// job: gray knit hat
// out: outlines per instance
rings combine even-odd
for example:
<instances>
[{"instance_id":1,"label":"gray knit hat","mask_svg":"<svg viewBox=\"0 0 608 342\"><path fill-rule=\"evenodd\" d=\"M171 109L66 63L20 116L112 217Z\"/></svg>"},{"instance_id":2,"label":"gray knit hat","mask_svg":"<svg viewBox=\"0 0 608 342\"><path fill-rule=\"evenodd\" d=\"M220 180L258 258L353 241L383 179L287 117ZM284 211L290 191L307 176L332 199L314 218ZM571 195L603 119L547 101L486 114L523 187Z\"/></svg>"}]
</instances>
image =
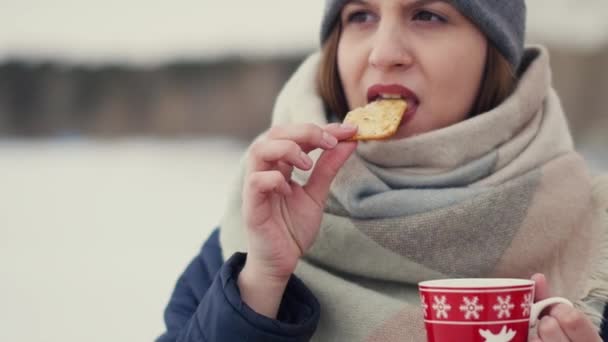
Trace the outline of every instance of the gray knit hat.
<instances>
[{"instance_id":1,"label":"gray knit hat","mask_svg":"<svg viewBox=\"0 0 608 342\"><path fill-rule=\"evenodd\" d=\"M448 0L451 4L478 26L478 27L501 53L511 64L514 68L518 67L523 53L525 25L526 17L526 6L524 0ZM326 6L321 28L321 42L324 43L334 26L344 5L350 0L326 0Z\"/></svg>"}]
</instances>

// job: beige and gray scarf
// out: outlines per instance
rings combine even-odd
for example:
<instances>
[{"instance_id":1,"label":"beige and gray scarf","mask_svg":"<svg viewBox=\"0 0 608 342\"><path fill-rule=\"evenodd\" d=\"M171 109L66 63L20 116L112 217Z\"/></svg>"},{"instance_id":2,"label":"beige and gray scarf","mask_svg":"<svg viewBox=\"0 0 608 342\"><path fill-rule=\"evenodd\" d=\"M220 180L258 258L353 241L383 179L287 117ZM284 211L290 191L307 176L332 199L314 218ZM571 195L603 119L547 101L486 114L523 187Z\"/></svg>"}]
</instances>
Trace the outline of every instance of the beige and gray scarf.
<instances>
[{"instance_id":1,"label":"beige and gray scarf","mask_svg":"<svg viewBox=\"0 0 608 342\"><path fill-rule=\"evenodd\" d=\"M402 140L361 143L333 181L317 241L299 264L296 273L317 297L321 305L321 320L312 341L426 341L416 284L423 280L451 277L511 277L528 278L535 272L546 273L554 294L569 298L599 324L601 314L595 307L608 298L608 179L590 177L581 156L576 153L559 100L551 85L548 54L542 47L527 49L524 63L525 70L513 95L497 108L452 126ZM273 124L312 122L321 125L327 122L323 104L316 91L315 76L319 58L316 54L307 59L286 85L275 106ZM221 224L220 238L225 258L237 251L246 251L246 239L241 212L242 171ZM305 183L308 173L295 171L294 178Z\"/></svg>"}]
</instances>

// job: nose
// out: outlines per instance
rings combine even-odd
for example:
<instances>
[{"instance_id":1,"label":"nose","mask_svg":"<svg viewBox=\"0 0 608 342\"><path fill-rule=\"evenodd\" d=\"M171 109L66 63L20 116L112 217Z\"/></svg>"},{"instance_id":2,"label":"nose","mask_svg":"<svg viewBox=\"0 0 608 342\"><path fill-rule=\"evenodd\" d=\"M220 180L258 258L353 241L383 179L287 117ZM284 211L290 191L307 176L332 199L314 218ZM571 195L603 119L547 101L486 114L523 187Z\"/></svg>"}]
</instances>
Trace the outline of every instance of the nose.
<instances>
[{"instance_id":1,"label":"nose","mask_svg":"<svg viewBox=\"0 0 608 342\"><path fill-rule=\"evenodd\" d=\"M369 64L376 68L386 70L396 68L404 68L408 67L412 64L413 60L409 45L407 43L406 33L401 30L397 24L386 23L385 25L380 24L374 35L371 50L369 57Z\"/></svg>"}]
</instances>

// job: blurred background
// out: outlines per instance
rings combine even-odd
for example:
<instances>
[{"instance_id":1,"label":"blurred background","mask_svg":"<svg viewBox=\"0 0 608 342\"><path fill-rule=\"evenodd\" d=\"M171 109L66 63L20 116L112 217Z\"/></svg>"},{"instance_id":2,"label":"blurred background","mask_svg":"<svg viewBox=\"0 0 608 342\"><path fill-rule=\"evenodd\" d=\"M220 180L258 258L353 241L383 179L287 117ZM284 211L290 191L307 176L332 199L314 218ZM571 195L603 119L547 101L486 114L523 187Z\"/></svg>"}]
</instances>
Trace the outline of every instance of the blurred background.
<instances>
[{"instance_id":1,"label":"blurred background","mask_svg":"<svg viewBox=\"0 0 608 342\"><path fill-rule=\"evenodd\" d=\"M219 220L241 153L251 140L268 126L274 98L285 81L307 54L316 50L323 1L261 0L152 2L140 0L74 1L0 0L0 231L0 341L151 341L163 331L162 313L177 278ZM608 91L608 2L604 0L529 0L528 42L547 45L551 53L555 85L562 98L577 146L595 171L608 171L608 113L602 106Z\"/></svg>"}]
</instances>

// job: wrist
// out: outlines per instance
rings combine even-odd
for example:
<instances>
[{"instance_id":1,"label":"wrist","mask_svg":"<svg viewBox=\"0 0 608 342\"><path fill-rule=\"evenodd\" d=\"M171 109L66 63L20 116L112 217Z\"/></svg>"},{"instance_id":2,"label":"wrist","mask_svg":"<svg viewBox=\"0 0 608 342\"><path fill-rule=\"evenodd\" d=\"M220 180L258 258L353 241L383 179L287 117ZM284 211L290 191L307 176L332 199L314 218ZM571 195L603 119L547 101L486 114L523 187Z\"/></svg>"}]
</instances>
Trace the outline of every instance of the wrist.
<instances>
[{"instance_id":1,"label":"wrist","mask_svg":"<svg viewBox=\"0 0 608 342\"><path fill-rule=\"evenodd\" d=\"M269 318L276 319L285 289L289 280L289 276L285 277L280 276L270 275L264 270L259 268L254 263L246 262L237 279L237 285L241 293L241 299L254 311Z\"/></svg>"},{"instance_id":2,"label":"wrist","mask_svg":"<svg viewBox=\"0 0 608 342\"><path fill-rule=\"evenodd\" d=\"M295 270L295 267L285 266L276 267L251 253L248 253L242 272L245 272L252 275L268 284L276 287L285 286Z\"/></svg>"},{"instance_id":3,"label":"wrist","mask_svg":"<svg viewBox=\"0 0 608 342\"><path fill-rule=\"evenodd\" d=\"M248 280L254 280L258 283L260 283L269 288L278 289L285 288L292 274L281 275L270 272L266 269L258 266L254 263L247 260L240 273L239 278L243 277Z\"/></svg>"}]
</instances>

